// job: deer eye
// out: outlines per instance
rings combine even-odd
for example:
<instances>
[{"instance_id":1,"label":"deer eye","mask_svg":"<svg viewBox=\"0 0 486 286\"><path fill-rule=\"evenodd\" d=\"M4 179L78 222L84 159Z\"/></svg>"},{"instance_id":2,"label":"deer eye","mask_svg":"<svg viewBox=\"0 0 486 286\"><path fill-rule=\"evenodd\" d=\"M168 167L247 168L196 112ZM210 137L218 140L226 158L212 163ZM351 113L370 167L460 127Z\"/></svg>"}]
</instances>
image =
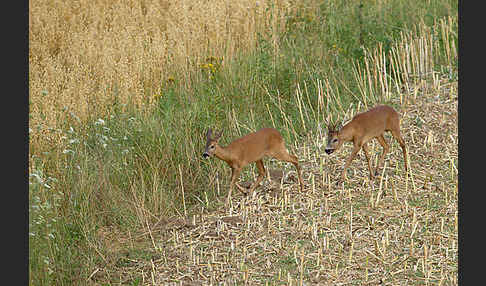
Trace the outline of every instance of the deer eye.
<instances>
[{"instance_id":1,"label":"deer eye","mask_svg":"<svg viewBox=\"0 0 486 286\"><path fill-rule=\"evenodd\" d=\"M335 138L332 140L332 143L336 143L338 140L339 139Z\"/></svg>"},{"instance_id":2,"label":"deer eye","mask_svg":"<svg viewBox=\"0 0 486 286\"><path fill-rule=\"evenodd\" d=\"M215 147L216 146L212 145L211 144L210 149L214 149Z\"/></svg>"}]
</instances>

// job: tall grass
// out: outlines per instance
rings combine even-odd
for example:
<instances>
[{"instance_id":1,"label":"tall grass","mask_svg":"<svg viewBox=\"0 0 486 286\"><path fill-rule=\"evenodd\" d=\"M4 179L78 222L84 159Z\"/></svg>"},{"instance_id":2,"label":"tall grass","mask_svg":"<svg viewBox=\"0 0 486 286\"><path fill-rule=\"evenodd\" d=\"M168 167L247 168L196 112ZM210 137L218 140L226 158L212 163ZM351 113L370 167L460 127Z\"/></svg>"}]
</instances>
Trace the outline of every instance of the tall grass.
<instances>
[{"instance_id":1,"label":"tall grass","mask_svg":"<svg viewBox=\"0 0 486 286\"><path fill-rule=\"evenodd\" d=\"M286 137L290 149L306 136L321 132L328 118L346 118L363 107L379 102L388 102L404 88L411 89L438 72L457 74L457 3L450 1L292 1L211 1L97 1L87 5L72 1L38 1L30 1L29 36L30 143L29 178L29 272L31 284L70 284L88 278L94 265L116 265L110 246L103 243L106 236L118 233L131 233L155 223L162 217L186 212L192 207L211 209L219 206L218 199L226 193L229 171L221 162L201 160L205 130L209 127L224 129L223 144L236 137L264 126L275 126Z\"/></svg>"}]
</instances>

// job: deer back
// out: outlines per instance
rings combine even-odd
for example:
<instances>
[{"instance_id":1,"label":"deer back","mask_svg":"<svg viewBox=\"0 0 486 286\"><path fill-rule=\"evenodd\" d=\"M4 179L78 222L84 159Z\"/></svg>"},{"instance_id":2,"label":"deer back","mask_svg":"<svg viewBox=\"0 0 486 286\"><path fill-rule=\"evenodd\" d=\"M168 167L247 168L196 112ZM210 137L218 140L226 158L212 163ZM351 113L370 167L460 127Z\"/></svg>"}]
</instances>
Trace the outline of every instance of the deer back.
<instances>
[{"instance_id":1,"label":"deer back","mask_svg":"<svg viewBox=\"0 0 486 286\"><path fill-rule=\"evenodd\" d=\"M249 163L257 161L261 159L266 156L270 156L276 152L278 152L283 142L283 139L281 135L276 129L270 128L263 128L255 132L250 133L231 142L226 148L229 151L237 157L242 159L244 162Z\"/></svg>"}]
</instances>

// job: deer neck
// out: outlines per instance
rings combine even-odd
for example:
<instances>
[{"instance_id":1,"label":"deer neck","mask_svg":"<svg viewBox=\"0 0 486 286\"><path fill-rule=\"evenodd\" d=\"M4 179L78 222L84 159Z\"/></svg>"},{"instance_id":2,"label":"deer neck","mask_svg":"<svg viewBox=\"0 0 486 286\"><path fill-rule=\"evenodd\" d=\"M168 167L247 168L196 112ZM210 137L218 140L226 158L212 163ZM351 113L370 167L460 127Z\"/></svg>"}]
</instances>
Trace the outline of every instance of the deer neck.
<instances>
[{"instance_id":1,"label":"deer neck","mask_svg":"<svg viewBox=\"0 0 486 286\"><path fill-rule=\"evenodd\" d=\"M229 148L218 146L215 151L214 154L215 157L228 163L232 162L233 158L232 159L231 152L227 149Z\"/></svg>"},{"instance_id":2,"label":"deer neck","mask_svg":"<svg viewBox=\"0 0 486 286\"><path fill-rule=\"evenodd\" d=\"M354 133L353 128L351 125L347 124L348 125L343 126L339 132L338 136L340 140L346 141L350 141L353 139L353 135Z\"/></svg>"}]
</instances>

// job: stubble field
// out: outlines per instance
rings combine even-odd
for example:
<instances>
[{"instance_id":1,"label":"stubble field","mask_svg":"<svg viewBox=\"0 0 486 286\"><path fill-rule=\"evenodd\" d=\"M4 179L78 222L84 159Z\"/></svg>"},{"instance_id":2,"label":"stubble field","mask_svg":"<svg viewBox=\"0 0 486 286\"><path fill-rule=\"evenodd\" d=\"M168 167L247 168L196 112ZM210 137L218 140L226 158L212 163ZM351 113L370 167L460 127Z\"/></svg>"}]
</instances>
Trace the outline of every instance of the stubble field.
<instances>
[{"instance_id":1,"label":"stubble field","mask_svg":"<svg viewBox=\"0 0 486 286\"><path fill-rule=\"evenodd\" d=\"M352 147L350 143L332 157L324 153L325 138L318 134L310 134L300 143L292 148L301 160L306 190L301 194L293 166L268 160L271 166L269 175L253 198L243 196L237 192L230 207L224 207L224 195L220 200L216 209L210 212L198 206L190 211L191 215L163 218L130 236L120 233L100 232L100 238L110 250L111 267L94 269L92 280L98 283L116 280L120 282L137 281L144 285L291 285L457 285L458 242L457 171L457 84L438 78L436 82L429 83L416 90L403 94L405 99L400 106L402 133L407 145L411 169L409 178L405 178L401 149L394 141L380 176L370 181L364 155L360 152L351 165L347 181L339 186L334 185ZM376 142L370 146L375 164L382 147ZM393 138L389 135L384 137L391 143Z\"/></svg>"}]
</instances>

